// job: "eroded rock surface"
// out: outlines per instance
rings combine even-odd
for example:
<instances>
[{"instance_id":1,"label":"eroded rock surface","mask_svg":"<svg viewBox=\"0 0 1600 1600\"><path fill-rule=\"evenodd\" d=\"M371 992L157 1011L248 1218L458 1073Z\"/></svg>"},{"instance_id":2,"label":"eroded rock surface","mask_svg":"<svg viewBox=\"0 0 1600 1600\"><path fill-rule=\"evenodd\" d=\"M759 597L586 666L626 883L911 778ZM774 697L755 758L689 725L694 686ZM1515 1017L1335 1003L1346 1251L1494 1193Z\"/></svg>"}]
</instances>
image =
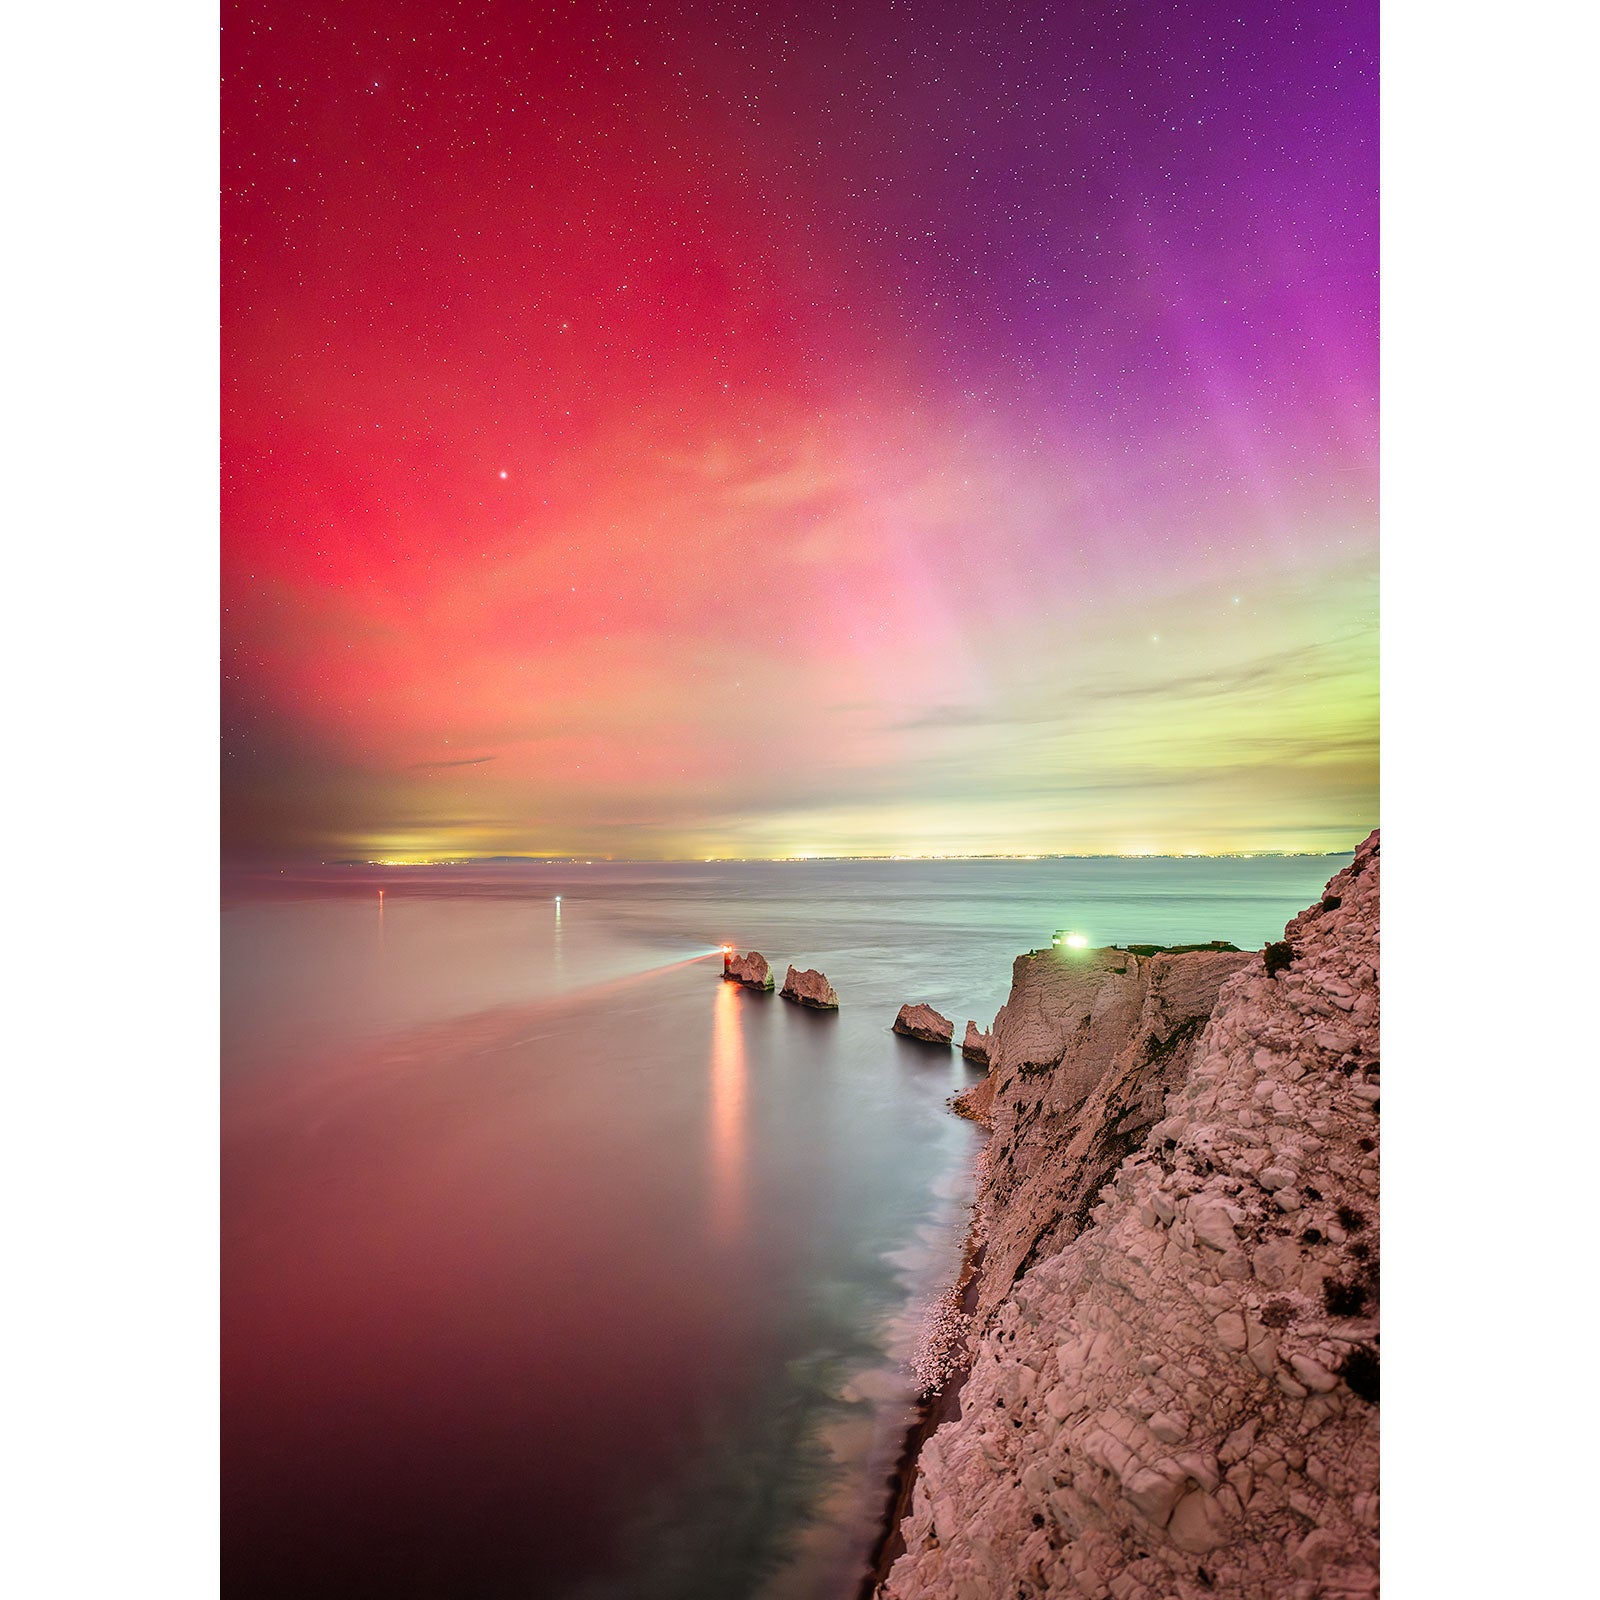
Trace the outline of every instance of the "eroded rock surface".
<instances>
[{"instance_id":1,"label":"eroded rock surface","mask_svg":"<svg viewBox=\"0 0 1600 1600\"><path fill-rule=\"evenodd\" d=\"M834 988L822 973L812 969L798 970L791 964L787 970L785 982L779 992L781 998L815 1009L837 1010L839 1002Z\"/></svg>"},{"instance_id":2,"label":"eroded rock surface","mask_svg":"<svg viewBox=\"0 0 1600 1600\"><path fill-rule=\"evenodd\" d=\"M990 1032L979 1030L975 1021L968 1020L962 1047L962 1053L965 1058L986 1066L989 1064L992 1041L992 1036Z\"/></svg>"},{"instance_id":3,"label":"eroded rock surface","mask_svg":"<svg viewBox=\"0 0 1600 1600\"><path fill-rule=\"evenodd\" d=\"M987 1247L979 1310L990 1312L1024 1269L1063 1247L1082 1230L1100 1188L1161 1117L1168 1092L1185 1079L1224 982L1261 960L1258 954L1201 952L1143 957L1116 949L1070 952L1052 949L1017 958L1010 997L994 1022L990 1074L995 1083L988 1119L995 1136L979 1206Z\"/></svg>"},{"instance_id":4,"label":"eroded rock surface","mask_svg":"<svg viewBox=\"0 0 1600 1600\"><path fill-rule=\"evenodd\" d=\"M892 1027L894 1032L926 1042L948 1046L952 1043L954 1024L927 1004L903 1004Z\"/></svg>"},{"instance_id":5,"label":"eroded rock surface","mask_svg":"<svg viewBox=\"0 0 1600 1600\"><path fill-rule=\"evenodd\" d=\"M902 1554L880 1593L895 1600L1006 1600L1048 1595L1147 1600L1354 1600L1377 1593L1379 837L1375 832L1312 908L1287 925L1294 959L1269 977L1262 955L1159 955L1140 965L1116 952L1022 958L996 1028L987 1150L978 1211L985 1275L959 1419L942 1426L923 1449Z\"/></svg>"},{"instance_id":6,"label":"eroded rock surface","mask_svg":"<svg viewBox=\"0 0 1600 1600\"><path fill-rule=\"evenodd\" d=\"M951 1109L958 1115L990 1129L995 1086L993 1075L987 1075L971 1088L952 1097L948 1103Z\"/></svg>"},{"instance_id":7,"label":"eroded rock surface","mask_svg":"<svg viewBox=\"0 0 1600 1600\"><path fill-rule=\"evenodd\" d=\"M760 953L753 951L742 957L735 957L726 966L724 976L740 983L749 988L770 993L775 984L768 963Z\"/></svg>"}]
</instances>

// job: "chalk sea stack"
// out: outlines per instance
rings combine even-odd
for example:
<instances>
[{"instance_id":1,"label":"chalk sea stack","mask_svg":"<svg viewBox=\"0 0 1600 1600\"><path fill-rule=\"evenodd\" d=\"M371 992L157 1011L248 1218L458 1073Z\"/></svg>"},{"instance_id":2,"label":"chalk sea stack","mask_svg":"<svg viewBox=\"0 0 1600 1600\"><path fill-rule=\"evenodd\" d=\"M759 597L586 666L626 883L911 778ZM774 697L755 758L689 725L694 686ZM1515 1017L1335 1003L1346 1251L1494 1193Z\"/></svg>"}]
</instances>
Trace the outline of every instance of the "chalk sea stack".
<instances>
[{"instance_id":1,"label":"chalk sea stack","mask_svg":"<svg viewBox=\"0 0 1600 1600\"><path fill-rule=\"evenodd\" d=\"M741 983L744 987L763 992L771 992L775 985L767 960L758 952L753 951L742 957L736 957L726 963L723 978Z\"/></svg>"},{"instance_id":2,"label":"chalk sea stack","mask_svg":"<svg viewBox=\"0 0 1600 1600\"><path fill-rule=\"evenodd\" d=\"M881 1600L954 1600L961 1596L1222 1597L1239 1600L1365 1600L1378 1594L1379 1146L1379 835L1371 834L1320 900L1284 929L1293 961L1270 969L1260 953L1090 951L1071 964L1022 956L993 1031L990 1072L961 1109L989 1128L973 1228L982 1249L972 1326L956 1369L960 1415L938 1427L919 1453L910 1510L879 1562Z\"/></svg>"},{"instance_id":3,"label":"chalk sea stack","mask_svg":"<svg viewBox=\"0 0 1600 1600\"><path fill-rule=\"evenodd\" d=\"M784 985L779 992L781 998L810 1008L822 1010L838 1010L838 998L834 988L822 973L813 969L798 970L792 964L788 967Z\"/></svg>"},{"instance_id":4,"label":"chalk sea stack","mask_svg":"<svg viewBox=\"0 0 1600 1600\"><path fill-rule=\"evenodd\" d=\"M991 1033L979 1030L975 1021L968 1020L962 1047L963 1058L987 1067L989 1063L992 1038Z\"/></svg>"},{"instance_id":5,"label":"chalk sea stack","mask_svg":"<svg viewBox=\"0 0 1600 1600\"><path fill-rule=\"evenodd\" d=\"M925 1042L949 1046L953 1039L953 1023L926 1004L903 1004L893 1026L893 1032Z\"/></svg>"}]
</instances>

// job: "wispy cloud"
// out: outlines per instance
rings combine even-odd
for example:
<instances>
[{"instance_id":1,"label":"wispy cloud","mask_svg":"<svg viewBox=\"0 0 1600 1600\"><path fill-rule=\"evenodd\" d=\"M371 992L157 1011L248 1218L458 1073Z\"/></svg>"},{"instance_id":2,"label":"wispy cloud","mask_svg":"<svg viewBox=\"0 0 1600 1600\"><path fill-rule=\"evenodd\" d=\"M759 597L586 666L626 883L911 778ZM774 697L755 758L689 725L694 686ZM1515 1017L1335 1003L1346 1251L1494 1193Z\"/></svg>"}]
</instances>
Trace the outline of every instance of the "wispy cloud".
<instances>
[{"instance_id":1,"label":"wispy cloud","mask_svg":"<svg viewBox=\"0 0 1600 1600\"><path fill-rule=\"evenodd\" d=\"M1343 651L1345 646L1366 642L1369 634L1355 632L1275 652L1254 660L1165 676L1149 670L1142 676L1103 674L1085 677L1067 689L1054 690L1043 703L1002 705L941 704L928 707L888 725L887 732L912 732L956 728L1038 727L1078 720L1088 708L1111 704L1165 705L1173 702L1219 699L1292 684L1317 682L1339 667L1364 665L1365 655Z\"/></svg>"}]
</instances>

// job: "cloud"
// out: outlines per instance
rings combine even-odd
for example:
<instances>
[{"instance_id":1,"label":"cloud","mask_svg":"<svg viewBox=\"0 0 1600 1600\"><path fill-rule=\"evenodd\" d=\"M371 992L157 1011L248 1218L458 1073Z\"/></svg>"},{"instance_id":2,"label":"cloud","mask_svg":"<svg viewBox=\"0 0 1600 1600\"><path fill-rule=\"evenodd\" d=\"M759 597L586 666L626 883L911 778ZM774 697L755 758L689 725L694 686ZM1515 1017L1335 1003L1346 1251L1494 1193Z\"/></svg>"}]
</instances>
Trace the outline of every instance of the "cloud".
<instances>
[{"instance_id":1,"label":"cloud","mask_svg":"<svg viewBox=\"0 0 1600 1600\"><path fill-rule=\"evenodd\" d=\"M885 732L914 732L935 729L974 727L1037 727L1068 722L1094 706L1133 702L1160 706L1168 702L1229 698L1259 690L1320 682L1340 667L1363 667L1366 657L1342 651L1344 646L1366 642L1367 632L1352 632L1317 642L1283 649L1250 662L1212 667L1175 676L1107 674L1084 678L1069 689L1055 691L1048 702L1007 708L990 705L938 704L887 725ZM1330 670L1330 658L1338 663Z\"/></svg>"},{"instance_id":2,"label":"cloud","mask_svg":"<svg viewBox=\"0 0 1600 1600\"><path fill-rule=\"evenodd\" d=\"M1341 647L1367 638L1363 633L1349 633L1330 639L1283 650L1252 662L1190 673L1179 677L1139 680L1104 677L1084 683L1074 693L1082 701L1109 701L1213 698L1234 695L1266 686L1279 686L1288 682L1314 682L1326 674L1326 667L1316 671L1312 665Z\"/></svg>"}]
</instances>

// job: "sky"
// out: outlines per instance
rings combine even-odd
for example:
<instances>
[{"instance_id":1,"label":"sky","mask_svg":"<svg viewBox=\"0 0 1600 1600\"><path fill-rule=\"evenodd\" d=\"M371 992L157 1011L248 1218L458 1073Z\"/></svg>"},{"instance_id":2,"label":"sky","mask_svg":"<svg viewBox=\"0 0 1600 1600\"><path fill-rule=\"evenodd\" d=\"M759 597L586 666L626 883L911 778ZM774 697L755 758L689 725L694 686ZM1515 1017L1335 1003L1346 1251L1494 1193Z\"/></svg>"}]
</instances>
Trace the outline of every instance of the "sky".
<instances>
[{"instance_id":1,"label":"sky","mask_svg":"<svg viewBox=\"0 0 1600 1600\"><path fill-rule=\"evenodd\" d=\"M1378 823L1377 5L1368 3L529 4L351 0L331 8L241 2L223 7L222 419L223 842L232 857L427 860L501 854L659 859L871 854L1162 853L1349 849Z\"/></svg>"}]
</instances>

